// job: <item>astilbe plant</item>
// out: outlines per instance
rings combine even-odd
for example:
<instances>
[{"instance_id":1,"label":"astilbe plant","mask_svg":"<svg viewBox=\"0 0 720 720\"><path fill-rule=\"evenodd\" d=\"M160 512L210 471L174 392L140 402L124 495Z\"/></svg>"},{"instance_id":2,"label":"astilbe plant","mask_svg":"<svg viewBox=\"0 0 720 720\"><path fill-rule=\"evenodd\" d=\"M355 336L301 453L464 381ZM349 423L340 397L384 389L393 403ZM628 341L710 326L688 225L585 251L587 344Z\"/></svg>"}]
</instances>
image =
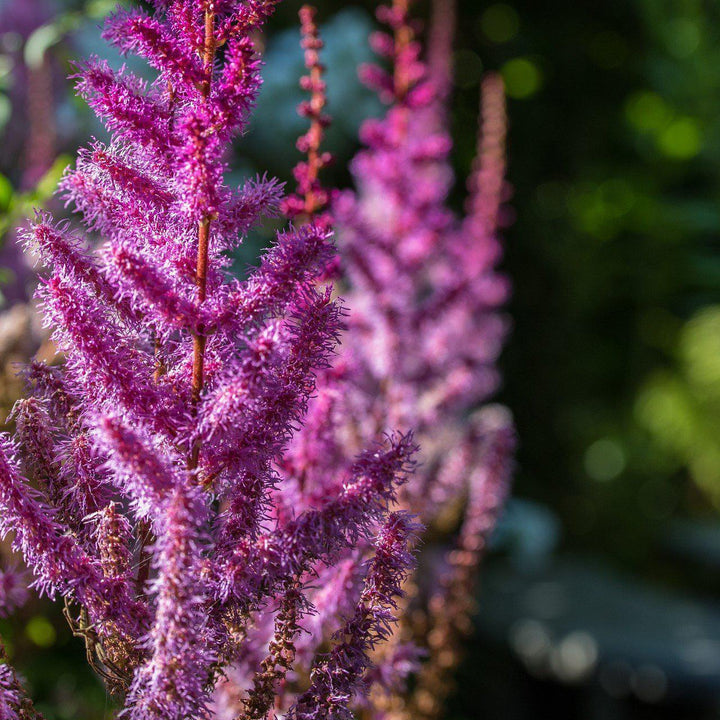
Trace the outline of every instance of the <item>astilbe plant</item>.
<instances>
[{"instance_id":1,"label":"astilbe plant","mask_svg":"<svg viewBox=\"0 0 720 720\"><path fill-rule=\"evenodd\" d=\"M25 371L29 395L14 408L15 435L0 440L0 527L34 574L37 591L62 600L71 629L86 642L89 661L133 720L201 718L222 710L223 697L212 699L216 686L230 667L247 669L234 717L263 718L280 711L291 717L343 717L372 672L371 651L389 633L402 585L413 561L409 548L417 526L406 512L389 512L412 465L414 445L409 434L383 435L380 427L364 447L335 459L320 493L308 494L296 461L300 444L313 457L324 457L323 425L306 411L319 374L328 375L344 312L324 278L334 255L328 222L307 217L281 234L246 281L227 274L228 254L254 224L277 209L281 188L263 177L235 189L224 184L224 154L231 139L244 129L259 87L260 63L252 40L277 0L156 0L154 13L120 10L105 22L104 37L121 51L142 56L157 73L151 84L93 57L77 68L77 89L112 133L110 143L92 142L65 176L60 190L68 205L83 217L84 233L41 213L24 237L48 268L37 295L59 352L56 364L32 363ZM0 719L36 716L17 676L4 662L0 657ZM327 574L343 573L348 558L356 559L346 593L327 600L343 607L343 613L324 613L316 588ZM304 632L319 615L322 629L303 651L306 671L290 675Z\"/></svg>"},{"instance_id":2,"label":"astilbe plant","mask_svg":"<svg viewBox=\"0 0 720 720\"><path fill-rule=\"evenodd\" d=\"M375 694L369 717L437 718L452 687L452 674L461 656L461 642L472 629L475 573L508 493L515 437L510 413L502 406L485 404L499 386L497 360L509 327L501 308L509 296L509 281L495 270L501 255L499 234L508 187L504 181L506 120L502 80L495 74L486 75L482 87L478 155L469 184L465 216L459 219L446 205L454 181L450 163L449 104L452 88L451 60L456 10L454 0L436 0L425 59L410 12L412 0L394 0L391 6L380 6L378 16L391 32L375 34L371 41L377 53L389 61L390 71L374 66L361 69L364 78L390 106L384 117L366 122L361 132L365 146L351 165L357 191L341 195L335 205L344 272L351 289L345 294L353 311L345 344L352 349L352 373L373 399L376 426L414 428L421 449L419 468L401 494L400 502L426 525L428 542L422 572L407 584L407 607L392 642L380 648L379 667L410 641L418 645L424 656L410 691L401 687L395 694ZM365 439L375 430L371 423L358 436ZM440 562L433 550L440 538Z\"/></svg>"},{"instance_id":3,"label":"astilbe plant","mask_svg":"<svg viewBox=\"0 0 720 720\"><path fill-rule=\"evenodd\" d=\"M342 263L327 265L326 276L339 276L350 307L338 360L318 378L317 396L310 402L306 422L292 440L277 469L286 484L296 487L298 507L310 508L337 491L338 470L373 437L392 428L417 428L421 463L399 495L400 506L419 516L428 529L420 574L406 581L399 629L386 628L381 642L364 654L353 675L336 668L319 673L312 660L330 637L337 618L353 617L353 594L363 603L362 577L373 545L361 540L337 562L321 571L318 589L310 596L317 613L305 621L311 631L295 641L295 675L286 677L291 683L309 673L329 697L336 697L367 718L433 718L439 715L461 653L461 643L472 628L474 581L477 568L508 492L515 438L510 414L502 406L485 404L500 384L496 363L509 325L501 310L509 294L508 281L495 270L502 251L498 235L507 189L504 179L505 106L501 80L493 74L484 79L478 160L470 178L466 215L460 219L446 207L453 180L449 159L452 143L448 132L454 5L450 0L438 0L427 56L424 60L407 0L397 0L377 13L391 31L372 36L373 47L390 63L391 73L378 67L362 68L362 75L390 106L384 117L366 122L361 135L366 146L352 163L356 192L335 194L323 188L318 174L329 158L321 151L326 99L319 53L322 47L311 9L302 10L308 74L300 83L311 95L299 110L312 124L297 146L308 157L296 167L298 190L282 207L296 222L337 224ZM236 665L222 689L224 717L232 719L253 661ZM319 693L309 702L304 696L294 710L300 718L342 717ZM268 638L273 626L268 615L259 632Z\"/></svg>"}]
</instances>

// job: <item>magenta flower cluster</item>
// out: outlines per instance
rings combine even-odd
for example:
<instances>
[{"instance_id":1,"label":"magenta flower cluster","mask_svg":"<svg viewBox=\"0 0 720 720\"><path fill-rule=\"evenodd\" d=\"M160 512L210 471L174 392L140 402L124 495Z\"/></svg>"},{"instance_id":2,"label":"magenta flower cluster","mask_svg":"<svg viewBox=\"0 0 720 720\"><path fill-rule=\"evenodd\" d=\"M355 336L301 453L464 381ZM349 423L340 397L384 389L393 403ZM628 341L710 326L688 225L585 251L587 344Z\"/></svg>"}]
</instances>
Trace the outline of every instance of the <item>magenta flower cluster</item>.
<instances>
[{"instance_id":1,"label":"magenta flower cluster","mask_svg":"<svg viewBox=\"0 0 720 720\"><path fill-rule=\"evenodd\" d=\"M503 251L498 234L506 216L504 205L509 191L504 179L506 123L502 79L490 73L483 82L478 154L468 187L465 215L460 219L447 206L454 179L450 162L449 105L452 79L447 61L452 55L454 0L437 0L427 56L422 59L408 0L398 0L379 9L377 16L389 26L390 33L376 33L371 39L376 52L389 61L391 72L375 65L361 68L362 76L390 106L384 117L367 121L360 132L365 145L351 164L357 190L341 194L335 204L340 249L350 290L345 295L351 310L345 344L350 349L352 372L374 403L373 424L365 427L364 437L371 435L373 426L413 428L421 448L420 466L403 492L403 500L429 525L447 508L474 496L475 475L484 473L490 457L500 450L503 457L496 482L502 495L505 491L515 437L508 411L496 405L483 407L501 383L497 363L510 323L502 309L510 294L509 280L495 270ZM483 494L494 492L480 479Z\"/></svg>"},{"instance_id":2,"label":"magenta flower cluster","mask_svg":"<svg viewBox=\"0 0 720 720\"><path fill-rule=\"evenodd\" d=\"M297 192L284 199L280 184L261 176L236 189L225 184L227 146L245 128L260 86L260 63L254 39L279 0L154 0L155 12L118 10L105 24L104 37L122 52L142 56L156 73L152 83L94 57L77 69L77 89L104 122L113 139L84 149L61 183L62 198L83 220L84 232L39 214L24 240L48 270L37 294L59 355L51 365L34 362L25 371L30 394L14 408L15 437L0 440L0 530L23 556L39 592L63 598L69 626L86 643L89 661L132 720L232 719L349 720L358 712L369 718L434 718L472 610L472 579L508 490L514 435L507 410L484 404L500 384L496 363L509 326L500 309L510 293L507 280L495 271L501 253L497 231L503 217L505 116L501 80L491 75L484 83L479 153L464 219L446 209L452 182L448 113L453 0L439 0L427 58L423 58L408 0L395 0L377 12L390 31L372 36L373 46L391 69L363 68L362 75L390 106L385 116L363 125L363 149L351 165L356 191L338 194L323 187L320 173L331 159L321 146L328 119L321 40L311 7L300 11L309 98L299 110L311 125L297 147L307 157L296 167ZM292 220L245 281L229 274L229 255L259 221L281 213ZM0 718L36 717L18 676L0 659ZM415 540L424 526L445 537L441 552L429 552L422 579L413 577ZM24 584L12 570L0 575L0 614L24 601ZM332 277L348 302L337 299Z\"/></svg>"},{"instance_id":3,"label":"magenta flower cluster","mask_svg":"<svg viewBox=\"0 0 720 720\"><path fill-rule=\"evenodd\" d=\"M67 621L86 644L90 661L133 720L202 718L209 714L213 690L230 666L250 663L238 716L261 719L280 709L295 717L343 717L371 666L369 651L387 632L409 566L415 522L402 511L390 511L412 465L414 445L409 434L376 435L362 448L335 464L319 495L303 496L303 477L285 472L319 374L327 371L338 341L344 310L330 288L319 283L333 255L331 233L325 222L311 222L281 232L254 272L242 282L228 274L228 255L252 226L278 209L281 187L262 177L235 189L224 183L227 144L244 129L261 81L254 40L277 0L155 0L155 13L120 10L106 21L104 37L122 52L142 56L157 74L150 84L95 57L77 68L77 89L111 132L112 140L85 148L61 183L62 198L83 218L84 232L39 214L24 240L48 269L37 295L59 353L57 364L34 363L25 371L30 394L14 408L15 437L0 440L0 527L35 575L34 585L40 593L64 598ZM330 648L310 658L308 684L300 693L286 689L304 617L313 612L311 590L321 576L360 546L367 552L343 601L347 609ZM0 718L29 712L16 677L5 664L0 665ZM266 642L260 631L269 617L271 630ZM316 446L318 468L327 460Z\"/></svg>"},{"instance_id":4,"label":"magenta flower cluster","mask_svg":"<svg viewBox=\"0 0 720 720\"><path fill-rule=\"evenodd\" d=\"M510 324L502 309L510 293L509 281L495 270L502 252L499 231L508 218L505 205L510 193L504 178L506 122L503 84L499 76L489 73L483 81L477 160L467 185L466 213L460 218L447 207L454 180L450 159L452 144L449 128L455 12L455 0L433 0L433 19L424 55L408 0L396 0L378 9L378 18L389 30L372 35L372 47L387 64L361 68L361 76L389 106L385 116L365 122L360 134L365 146L351 164L356 190L342 194L334 204L340 250L349 290L345 295L352 310L343 344L354 385L363 389L368 407L354 427L360 446L379 427L412 428L421 449L413 479L400 492L400 503L420 519L430 536L445 538L438 548L428 547L422 575L409 588L408 611L382 659L391 669L408 658L407 640L413 638L425 660L414 667L401 663L401 671L416 673L411 688L406 688L397 673L387 672L391 702L375 702L371 716L429 720L440 716L474 611L474 576L509 491L515 436L511 415L505 407L485 404L498 389L500 379L497 363Z\"/></svg>"},{"instance_id":5,"label":"magenta flower cluster","mask_svg":"<svg viewBox=\"0 0 720 720\"><path fill-rule=\"evenodd\" d=\"M318 159L326 120L310 115L311 131L298 146L309 158L297 167L298 191L285 208L294 217L336 223L341 262L327 273L338 276L349 307L338 358L318 379L317 394L309 404L305 422L292 439L278 470L287 485L297 485L299 506L308 509L338 491L337 479L349 459L382 431L413 429L420 448L418 466L398 494L398 503L444 541L441 546L421 548L423 575L405 582L400 627L387 625L372 649L373 667L341 645L330 654L322 673L312 664L318 650L328 643L339 619L355 616L349 599L358 593L373 546L363 538L321 573L318 589L308 597L317 611L304 625L311 631L296 640L295 671L321 689L311 698L302 696L295 709L300 718L345 718L348 705L362 712L363 717L405 720L438 716L471 621L474 576L508 492L515 438L509 411L497 405L484 405L500 384L496 363L510 324L501 309L509 294L509 281L495 270L502 251L498 234L508 193L504 178L505 107L501 80L492 74L484 80L478 158L468 185L467 213L461 220L446 207L453 180L449 157L453 146L448 130L454 2L437 0L429 50L424 60L407 0L380 7L377 16L390 30L373 36L372 45L390 68L364 67L361 74L390 106L384 117L366 122L361 132L365 145L351 165L357 190L335 195L329 213L322 199L333 197L318 184ZM219 716L235 719L254 661L247 658L235 666L220 689ZM313 99L300 110L325 106L316 30L305 22L313 47L306 60L310 74L303 84ZM257 629L258 644L269 642L273 626L269 613ZM352 637L361 619L352 620L341 637Z\"/></svg>"}]
</instances>

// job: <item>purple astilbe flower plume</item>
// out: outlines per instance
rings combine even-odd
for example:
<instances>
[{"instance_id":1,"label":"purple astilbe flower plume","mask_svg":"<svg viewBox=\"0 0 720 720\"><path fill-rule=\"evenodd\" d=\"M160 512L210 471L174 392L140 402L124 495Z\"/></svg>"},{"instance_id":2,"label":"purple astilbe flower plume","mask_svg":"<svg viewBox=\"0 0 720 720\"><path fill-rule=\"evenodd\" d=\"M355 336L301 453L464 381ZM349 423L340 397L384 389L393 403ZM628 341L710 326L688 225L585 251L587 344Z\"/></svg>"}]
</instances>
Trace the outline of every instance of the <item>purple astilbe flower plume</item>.
<instances>
[{"instance_id":1,"label":"purple astilbe flower plume","mask_svg":"<svg viewBox=\"0 0 720 720\"><path fill-rule=\"evenodd\" d=\"M500 311L509 294L508 281L494 270L500 255L498 228L507 191L504 180L505 115L502 82L494 75L484 81L478 161L470 181L466 218L459 218L446 207L453 180L449 159L452 143L447 130L452 81L449 63L453 31L454 5L450 0L437 0L428 61L424 60L408 0L397 0L389 7L382 6L377 14L392 32L374 34L371 44L392 68L364 67L361 74L390 106L384 118L367 121L361 133L366 146L352 162L357 191L340 195L329 207L338 224L343 273L349 308L338 362L318 376L317 396L310 402L305 422L276 466L282 488L292 490L293 504L286 514L328 506L325 497L344 493L340 471L380 431L416 429L422 463L396 498L444 540L440 563L425 562L431 575L396 580L406 593L390 614L402 621L382 634L386 641L373 649L353 638L359 622L351 597L362 606L364 569L375 551L365 539L344 554L344 561L320 573L324 583L309 597L319 612L305 623L314 632L295 639L296 667L311 676L312 684L290 711L292 717L344 718L360 708L366 717L434 718L438 713L460 654L459 642L471 626L473 582L477 568L508 491L515 433L508 411L484 405L500 384L496 364L509 324ZM307 162L298 168L299 192L285 210L314 228L318 217L302 198ZM331 617L344 619L343 637L329 656L316 654L333 639L329 631ZM467 412L481 408L469 422ZM235 686L247 682L235 675ZM371 689L370 700L359 697ZM328 603L334 592L340 601ZM415 672L415 683L405 682Z\"/></svg>"},{"instance_id":2,"label":"purple astilbe flower plume","mask_svg":"<svg viewBox=\"0 0 720 720\"><path fill-rule=\"evenodd\" d=\"M361 594L353 614L336 635L337 643L328 655L319 657L312 670L310 687L300 698L289 714L291 720L350 720L354 717L351 707L356 695L364 687L366 672L373 664L368 654L390 634L398 599L403 595L402 583L414 564L413 556L408 552L408 545L420 528L403 513L393 513L379 532L374 548L375 554L369 565Z\"/></svg>"},{"instance_id":3,"label":"purple astilbe flower plume","mask_svg":"<svg viewBox=\"0 0 720 720\"><path fill-rule=\"evenodd\" d=\"M234 581L224 587L225 596L247 607L258 603L248 582L248 574L262 574L278 591L283 599L259 612L255 636L264 640L266 655L243 651L216 696L217 716L253 720L266 717L272 706L274 686L283 690L275 700L274 711L302 715L312 712L350 714L361 694L369 690L375 666L369 653L387 634L385 627L396 620L396 596L407 572L412 535L410 519L393 515L385 526L386 507L398 503L397 479L405 477L413 468L414 445L410 435L388 434L384 447L376 442L385 428L365 434L366 445L336 435L348 418L334 416L335 407L346 413L355 397L366 411L366 394L356 392L342 362L320 368L316 395L309 402L302 426L291 436L285 453L271 455L277 485L270 492L274 497L284 556L272 538L262 534L253 545L235 543L228 547L224 576ZM308 74L301 83L312 98L299 109L310 122L310 129L297 146L307 157L297 166L298 191L283 204L283 211L303 225L299 233L303 239L327 233L333 221L328 205L331 193L322 186L320 174L329 157L321 149L327 118L321 113L326 101L319 54L322 47L313 8L305 6L299 13ZM273 302L283 305L292 300L282 291L275 291L279 278L304 272L310 261L319 288L334 271L334 259L309 243L296 258L280 254L277 265L262 266L259 273L268 279L264 287L273 289ZM345 693L331 709L321 680L326 673L345 677ZM300 568L309 560L316 561L317 582L308 587L304 598L295 591ZM253 506L247 502L248 492L243 492L228 504L234 512L234 523L254 520ZM229 413L240 392L234 390L217 397L214 412ZM276 348L274 336L265 336L256 363L267 364ZM233 303L250 322L256 308L237 293ZM339 643L330 658L322 654L324 644L352 632L347 644ZM245 463L245 480L250 488L257 488L257 470ZM225 527L229 539L237 536L237 528L228 521ZM242 383L242 393L253 392L249 383ZM337 543L349 531L350 543ZM312 687L305 688L305 677L312 677ZM247 440L239 438L235 449Z\"/></svg>"},{"instance_id":4,"label":"purple astilbe flower plume","mask_svg":"<svg viewBox=\"0 0 720 720\"><path fill-rule=\"evenodd\" d=\"M5 658L0 658L0 673L0 720L14 720L19 717L22 692L18 686L18 682L11 668L3 662Z\"/></svg>"},{"instance_id":5,"label":"purple astilbe flower plume","mask_svg":"<svg viewBox=\"0 0 720 720\"><path fill-rule=\"evenodd\" d=\"M323 102L311 102L306 113L314 127L303 147L316 158L306 177L307 223L284 230L246 281L228 276L229 254L256 222L277 212L282 190L277 182L262 177L235 188L226 185L224 156L231 140L245 128L260 85L260 62L253 40L278 0L156 0L153 12L120 9L105 22L104 38L123 52L142 56L157 75L151 83L93 57L77 68L77 89L111 132L109 143L92 142L61 181L60 194L83 221L84 232L39 213L24 238L48 268L37 294L58 353L56 366L33 363L26 372L29 396L15 407L16 437L0 440L0 535L13 535L13 547L23 555L40 593L63 598L71 630L86 641L89 661L133 720L183 720L209 717L218 707L212 693L232 666L248 669L238 693L244 717L264 719L273 708L290 708L302 694L294 651L304 618L312 615L315 580L357 554L358 561L338 612L326 612L314 649L352 618L353 656L334 653L331 672L351 674L370 665L359 656L379 640L405 570L408 536L390 510L411 470L416 448L408 430L391 434L384 426L338 456L321 495L303 496L301 479L282 469L296 466L290 446L299 445L305 423L323 415L309 409L320 376L344 375L331 369L345 312L325 278L334 255L325 195L313 174L327 161L319 149ZM317 33L308 10L303 16L313 98L323 97ZM0 707L15 708L25 702L14 674L2 665ZM355 610L362 582L370 596Z\"/></svg>"},{"instance_id":6,"label":"purple astilbe flower plume","mask_svg":"<svg viewBox=\"0 0 720 720\"><path fill-rule=\"evenodd\" d=\"M361 132L367 147L358 154L352 166L358 190L341 196L335 204L344 269L352 288L346 295L353 311L344 345L350 349L352 373L369 389L380 426L413 427L422 450L420 467L402 493L402 502L438 533L457 523L462 528L436 578L419 578L412 591L415 610L404 618L425 618L422 630L405 623L383 650L391 659L394 647L410 637L424 637L429 656L420 671L412 693L392 704L392 713L399 717L436 718L450 687L451 672L459 656L459 640L471 622L473 576L508 489L514 438L510 413L487 409L492 422L466 420L466 412L485 403L500 384L495 364L509 325L500 310L509 295L508 281L494 270L500 256L498 232L508 191L504 180L505 111L502 81L492 74L483 81L478 156L470 181L466 216L459 220L445 206L453 178L448 157L453 145L447 129L452 78L449 65L455 13L453 0L436 0L427 61L423 62L408 0L395 0L391 7L381 7L377 15L393 32L373 36L375 50L390 60L391 73L379 68L363 68L363 76L391 104L384 118L368 121ZM378 717L391 711L379 700L373 708ZM421 586L441 588L427 597ZM464 506L464 520L456 514Z\"/></svg>"},{"instance_id":7,"label":"purple astilbe flower plume","mask_svg":"<svg viewBox=\"0 0 720 720\"><path fill-rule=\"evenodd\" d=\"M4 645L0 641L0 720L34 720L42 717L34 708L17 674L7 663L7 657Z\"/></svg>"}]
</instances>

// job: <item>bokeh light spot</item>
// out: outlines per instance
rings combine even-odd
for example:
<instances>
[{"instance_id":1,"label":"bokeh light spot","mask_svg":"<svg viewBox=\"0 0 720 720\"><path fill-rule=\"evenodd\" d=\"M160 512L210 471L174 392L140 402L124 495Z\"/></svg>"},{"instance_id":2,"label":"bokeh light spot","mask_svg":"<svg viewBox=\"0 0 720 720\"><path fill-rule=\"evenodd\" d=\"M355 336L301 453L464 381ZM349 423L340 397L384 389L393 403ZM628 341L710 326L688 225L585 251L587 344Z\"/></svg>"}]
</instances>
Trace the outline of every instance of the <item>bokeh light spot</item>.
<instances>
[{"instance_id":1,"label":"bokeh light spot","mask_svg":"<svg viewBox=\"0 0 720 720\"><path fill-rule=\"evenodd\" d=\"M9 179L4 175L0 174L0 210L7 211L11 203L14 192L13 186Z\"/></svg>"},{"instance_id":2,"label":"bokeh light spot","mask_svg":"<svg viewBox=\"0 0 720 720\"><path fill-rule=\"evenodd\" d=\"M577 229L602 241L608 240L616 236L621 226L619 220L630 212L636 203L636 195L633 186L623 178L613 178L599 184L588 183L571 188L566 197L567 206L572 223Z\"/></svg>"},{"instance_id":3,"label":"bokeh light spot","mask_svg":"<svg viewBox=\"0 0 720 720\"><path fill-rule=\"evenodd\" d=\"M639 130L647 132L658 131L667 126L672 118L672 112L663 98L656 93L649 91L643 91L631 95L625 105L625 113L629 123Z\"/></svg>"},{"instance_id":4,"label":"bokeh light spot","mask_svg":"<svg viewBox=\"0 0 720 720\"><path fill-rule=\"evenodd\" d=\"M4 127L8 122L11 116L12 112L12 105L10 99L5 95L0 95L0 129L4 128Z\"/></svg>"},{"instance_id":5,"label":"bokeh light spot","mask_svg":"<svg viewBox=\"0 0 720 720\"><path fill-rule=\"evenodd\" d=\"M542 85L542 74L540 70L534 62L527 58L516 58L505 63L501 69L501 73L505 83L507 93L511 98L522 99L530 97L539 91Z\"/></svg>"},{"instance_id":6,"label":"bokeh light spot","mask_svg":"<svg viewBox=\"0 0 720 720\"><path fill-rule=\"evenodd\" d=\"M625 215L632 209L636 198L634 188L629 182L622 178L614 178L602 183L598 189L599 202L601 203L604 213L609 216L618 217Z\"/></svg>"},{"instance_id":7,"label":"bokeh light spot","mask_svg":"<svg viewBox=\"0 0 720 720\"><path fill-rule=\"evenodd\" d=\"M29 620L25 628L25 632L29 640L36 645L44 648L51 647L55 643L57 636L55 628L45 616L35 616Z\"/></svg>"},{"instance_id":8,"label":"bokeh light spot","mask_svg":"<svg viewBox=\"0 0 720 720\"><path fill-rule=\"evenodd\" d=\"M512 648L527 666L537 668L545 663L552 648L552 642L546 626L542 623L533 619L523 619L518 621L511 627L509 641Z\"/></svg>"},{"instance_id":9,"label":"bokeh light spot","mask_svg":"<svg viewBox=\"0 0 720 720\"><path fill-rule=\"evenodd\" d=\"M489 6L482 14L480 20L480 27L484 35L491 41L495 43L502 43L507 42L515 37L518 33L520 24L518 14L515 9L508 5L503 3L500 3Z\"/></svg>"},{"instance_id":10,"label":"bokeh light spot","mask_svg":"<svg viewBox=\"0 0 720 720\"><path fill-rule=\"evenodd\" d=\"M610 481L618 477L626 467L626 457L623 448L616 440L609 438L602 438L590 445L585 452L584 463L586 473L593 479L600 482Z\"/></svg>"},{"instance_id":11,"label":"bokeh light spot","mask_svg":"<svg viewBox=\"0 0 720 720\"><path fill-rule=\"evenodd\" d=\"M85 12L89 17L98 18L102 18L110 12L114 10L117 5L116 0L90 0L87 4Z\"/></svg>"},{"instance_id":12,"label":"bokeh light spot","mask_svg":"<svg viewBox=\"0 0 720 720\"><path fill-rule=\"evenodd\" d=\"M633 690L638 698L645 703L658 703L663 699L667 691L668 681L665 672L660 668L654 665L641 665L633 674L631 682Z\"/></svg>"},{"instance_id":13,"label":"bokeh light spot","mask_svg":"<svg viewBox=\"0 0 720 720\"><path fill-rule=\"evenodd\" d=\"M678 18L670 23L669 29L666 40L669 51L677 58L686 58L693 54L699 47L701 38L700 28L698 23L688 18Z\"/></svg>"},{"instance_id":14,"label":"bokeh light spot","mask_svg":"<svg viewBox=\"0 0 720 720\"><path fill-rule=\"evenodd\" d=\"M689 159L697 156L700 151L702 143L701 132L697 121L689 117L685 117L672 121L660 134L658 138L658 145L663 154L671 158L680 159Z\"/></svg>"},{"instance_id":15,"label":"bokeh light spot","mask_svg":"<svg viewBox=\"0 0 720 720\"><path fill-rule=\"evenodd\" d=\"M0 37L0 51L7 53L12 53L17 52L21 48L24 41L22 35L17 32L10 31L2 34Z\"/></svg>"},{"instance_id":16,"label":"bokeh light spot","mask_svg":"<svg viewBox=\"0 0 720 720\"><path fill-rule=\"evenodd\" d=\"M553 651L551 658L551 666L555 674L560 680L570 683L582 681L593 671L597 662L598 654L598 648L596 640L589 633L581 631L575 631L566 636Z\"/></svg>"},{"instance_id":17,"label":"bokeh light spot","mask_svg":"<svg viewBox=\"0 0 720 720\"><path fill-rule=\"evenodd\" d=\"M640 393L635 406L635 414L639 422L659 437L667 444L674 447L686 447L693 442L693 431L692 410L688 405L688 399L676 379L666 373L657 373L646 385Z\"/></svg>"},{"instance_id":18,"label":"bokeh light spot","mask_svg":"<svg viewBox=\"0 0 720 720\"><path fill-rule=\"evenodd\" d=\"M9 56L0 55L0 85L5 91L12 83L12 73L14 68L14 64Z\"/></svg>"},{"instance_id":19,"label":"bokeh light spot","mask_svg":"<svg viewBox=\"0 0 720 720\"><path fill-rule=\"evenodd\" d=\"M680 351L683 358L689 380L703 396L720 397L720 306L714 305L705 308L696 314L683 328L680 344Z\"/></svg>"}]
</instances>

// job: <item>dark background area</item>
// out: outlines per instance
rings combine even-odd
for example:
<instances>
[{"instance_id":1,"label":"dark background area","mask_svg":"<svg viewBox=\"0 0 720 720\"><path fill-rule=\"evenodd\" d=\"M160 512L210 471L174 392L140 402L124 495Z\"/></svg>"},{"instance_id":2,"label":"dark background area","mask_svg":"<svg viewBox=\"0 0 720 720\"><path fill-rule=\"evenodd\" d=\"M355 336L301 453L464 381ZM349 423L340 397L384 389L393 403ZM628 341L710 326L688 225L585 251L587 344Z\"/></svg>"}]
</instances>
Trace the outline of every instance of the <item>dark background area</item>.
<instances>
[{"instance_id":1,"label":"dark background area","mask_svg":"<svg viewBox=\"0 0 720 720\"><path fill-rule=\"evenodd\" d=\"M515 494L482 581L478 636L471 640L448 718L716 718L720 704L720 526L717 515L720 486L720 4L698 0L615 0L592 2L513 0L503 4L462 0L455 58L457 87L453 102L454 161L459 179L451 202L460 210L475 146L479 84L485 70L501 71L507 86L510 122L509 173L515 221L506 230L505 272L512 277L514 331L503 360L505 385L500 398L515 414L520 439ZM32 203L45 201L59 170L97 128L64 81L68 59L101 50L97 27L110 2L5 2L0 4L2 56L0 79L0 211L5 229L17 223ZM16 620L0 622L47 718L97 718L109 701L86 669L81 645L46 605L35 601ZM266 82L252 131L237 147L238 173L269 170L287 180L297 155L292 144L304 125L294 112L302 60L297 41L297 3L285 0L268 29ZM325 29L332 113L336 120L330 143L337 157L332 182L345 187L359 122L380 107L355 81L355 64L370 58L365 44L375 2L348 3L317 1ZM27 294L24 265L11 256L5 271L7 306ZM256 237L240 260L252 261L264 239ZM46 89L27 98L28 72ZM427 4L418 2L418 16L427 17Z\"/></svg>"}]
</instances>

